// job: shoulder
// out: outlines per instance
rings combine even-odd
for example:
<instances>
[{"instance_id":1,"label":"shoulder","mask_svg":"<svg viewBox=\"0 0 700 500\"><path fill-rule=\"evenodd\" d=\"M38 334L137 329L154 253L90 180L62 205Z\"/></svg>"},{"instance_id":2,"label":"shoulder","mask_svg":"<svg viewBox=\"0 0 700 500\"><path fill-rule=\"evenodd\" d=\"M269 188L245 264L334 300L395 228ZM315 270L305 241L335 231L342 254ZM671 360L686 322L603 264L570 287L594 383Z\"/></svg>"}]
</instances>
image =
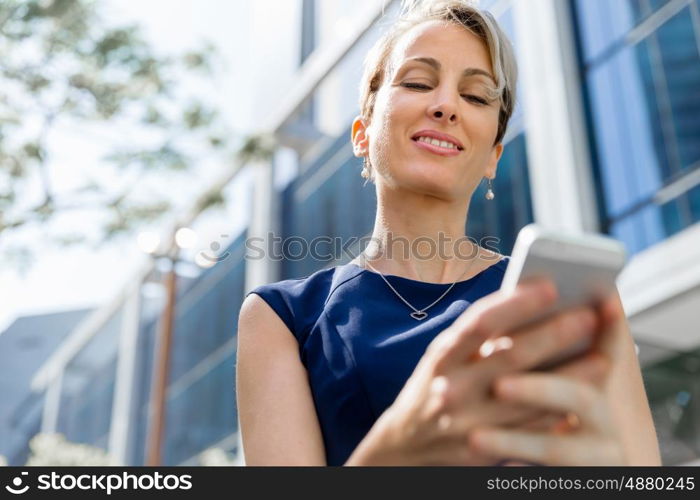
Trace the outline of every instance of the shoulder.
<instances>
[{"instance_id":1,"label":"shoulder","mask_svg":"<svg viewBox=\"0 0 700 500\"><path fill-rule=\"evenodd\" d=\"M510 256L506 255L500 255L498 260L491 266L492 270L502 275L504 275L510 261Z\"/></svg>"},{"instance_id":2,"label":"shoulder","mask_svg":"<svg viewBox=\"0 0 700 500\"><path fill-rule=\"evenodd\" d=\"M510 256L506 255L481 247L479 250L480 266L477 271L477 275L488 271L488 274L501 280L510 261Z\"/></svg>"},{"instance_id":3,"label":"shoulder","mask_svg":"<svg viewBox=\"0 0 700 500\"><path fill-rule=\"evenodd\" d=\"M326 301L332 292L334 285L337 284L341 267L334 267L320 270L304 277L283 280L258 286L247 293L240 312L239 323L273 320L276 315L281 321L300 342L304 334L320 315Z\"/></svg>"},{"instance_id":4,"label":"shoulder","mask_svg":"<svg viewBox=\"0 0 700 500\"><path fill-rule=\"evenodd\" d=\"M480 296L485 296L500 289L507 268L510 261L510 257L505 255L495 254L490 257L484 259L483 267L478 273L479 279L475 281L475 285L471 289Z\"/></svg>"},{"instance_id":5,"label":"shoulder","mask_svg":"<svg viewBox=\"0 0 700 500\"><path fill-rule=\"evenodd\" d=\"M249 291L246 295L254 293L264 297L267 295L275 294L284 296L288 298L308 298L308 296L320 292L329 287L334 275L336 268L325 268L303 277L287 279L261 285L256 287Z\"/></svg>"}]
</instances>

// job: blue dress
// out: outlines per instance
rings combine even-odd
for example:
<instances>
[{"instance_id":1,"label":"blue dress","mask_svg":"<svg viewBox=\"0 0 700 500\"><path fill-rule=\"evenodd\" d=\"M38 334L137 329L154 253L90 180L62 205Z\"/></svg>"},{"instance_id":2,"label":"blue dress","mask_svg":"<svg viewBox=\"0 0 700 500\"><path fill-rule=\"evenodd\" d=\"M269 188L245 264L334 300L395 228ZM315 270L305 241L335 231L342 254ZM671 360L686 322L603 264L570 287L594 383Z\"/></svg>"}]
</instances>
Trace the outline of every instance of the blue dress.
<instances>
[{"instance_id":1,"label":"blue dress","mask_svg":"<svg viewBox=\"0 0 700 500\"><path fill-rule=\"evenodd\" d=\"M419 321L409 316L411 309L398 298L377 273L351 264L320 270L304 278L289 279L257 287L251 291L267 302L287 326L298 342L300 358L308 373L309 381L323 437L328 465L343 465L379 417L394 401L433 338L448 326L475 301L499 289L509 258L505 257L468 280L457 282L448 294L428 310L428 317ZM423 282L393 275L384 275L402 296L416 308L426 307L441 295L450 285Z\"/></svg>"}]
</instances>

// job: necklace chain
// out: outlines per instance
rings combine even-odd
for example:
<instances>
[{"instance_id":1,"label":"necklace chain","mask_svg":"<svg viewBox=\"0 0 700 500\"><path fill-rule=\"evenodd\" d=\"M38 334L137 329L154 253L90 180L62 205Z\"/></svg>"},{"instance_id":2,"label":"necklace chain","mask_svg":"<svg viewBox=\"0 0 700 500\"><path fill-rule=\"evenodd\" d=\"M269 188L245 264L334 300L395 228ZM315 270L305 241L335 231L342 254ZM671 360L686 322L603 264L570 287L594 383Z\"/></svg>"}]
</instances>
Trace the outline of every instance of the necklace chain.
<instances>
[{"instance_id":1,"label":"necklace chain","mask_svg":"<svg viewBox=\"0 0 700 500\"><path fill-rule=\"evenodd\" d=\"M372 270L379 274L384 281L397 296L404 303L414 311L409 315L416 320L424 320L428 315L425 311L437 303L449 293L449 292L455 285L469 270L476 259L476 255L472 259L466 269L445 291L441 296L429 305L419 310L407 301L391 284L382 273L378 271L365 260L364 263Z\"/></svg>"}]
</instances>

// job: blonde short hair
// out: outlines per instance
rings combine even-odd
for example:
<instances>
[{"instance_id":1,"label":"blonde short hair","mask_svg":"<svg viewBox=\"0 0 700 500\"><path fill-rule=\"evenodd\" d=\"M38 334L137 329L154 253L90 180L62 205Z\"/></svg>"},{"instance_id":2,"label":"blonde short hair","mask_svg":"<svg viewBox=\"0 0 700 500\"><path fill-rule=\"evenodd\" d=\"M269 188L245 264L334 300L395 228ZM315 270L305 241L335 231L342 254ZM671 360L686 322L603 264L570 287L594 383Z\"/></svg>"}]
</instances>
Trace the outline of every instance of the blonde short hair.
<instances>
[{"instance_id":1,"label":"blonde short hair","mask_svg":"<svg viewBox=\"0 0 700 500\"><path fill-rule=\"evenodd\" d=\"M512 46L506 35L489 12L480 10L471 0L403 0L401 13L398 19L370 50L364 61L364 71L360 85L360 111L362 118L369 123L373 114L377 92L383 83L389 68L390 56L400 37L410 29L424 22L436 20L453 22L464 27L482 40L488 48L497 86L491 97L500 101L497 136L494 144L500 143L505 135L507 125L515 106L517 67Z\"/></svg>"}]
</instances>

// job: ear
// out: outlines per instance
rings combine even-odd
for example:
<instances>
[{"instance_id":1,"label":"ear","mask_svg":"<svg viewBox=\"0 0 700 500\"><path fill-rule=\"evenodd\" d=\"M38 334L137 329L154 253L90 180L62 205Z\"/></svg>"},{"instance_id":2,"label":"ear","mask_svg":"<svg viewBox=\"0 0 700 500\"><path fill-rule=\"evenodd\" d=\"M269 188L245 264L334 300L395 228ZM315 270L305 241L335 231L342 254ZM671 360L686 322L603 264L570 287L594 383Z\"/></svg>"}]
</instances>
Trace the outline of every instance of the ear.
<instances>
[{"instance_id":1,"label":"ear","mask_svg":"<svg viewBox=\"0 0 700 500\"><path fill-rule=\"evenodd\" d=\"M489 161L486 171L486 177L491 179L495 178L497 169L498 163L503 152L504 147L501 142L493 147Z\"/></svg>"},{"instance_id":2,"label":"ear","mask_svg":"<svg viewBox=\"0 0 700 500\"><path fill-rule=\"evenodd\" d=\"M363 119L359 115L353 120L351 132L351 138L353 145L353 152L356 157L363 157L368 155L369 139L367 135L367 127Z\"/></svg>"}]
</instances>

